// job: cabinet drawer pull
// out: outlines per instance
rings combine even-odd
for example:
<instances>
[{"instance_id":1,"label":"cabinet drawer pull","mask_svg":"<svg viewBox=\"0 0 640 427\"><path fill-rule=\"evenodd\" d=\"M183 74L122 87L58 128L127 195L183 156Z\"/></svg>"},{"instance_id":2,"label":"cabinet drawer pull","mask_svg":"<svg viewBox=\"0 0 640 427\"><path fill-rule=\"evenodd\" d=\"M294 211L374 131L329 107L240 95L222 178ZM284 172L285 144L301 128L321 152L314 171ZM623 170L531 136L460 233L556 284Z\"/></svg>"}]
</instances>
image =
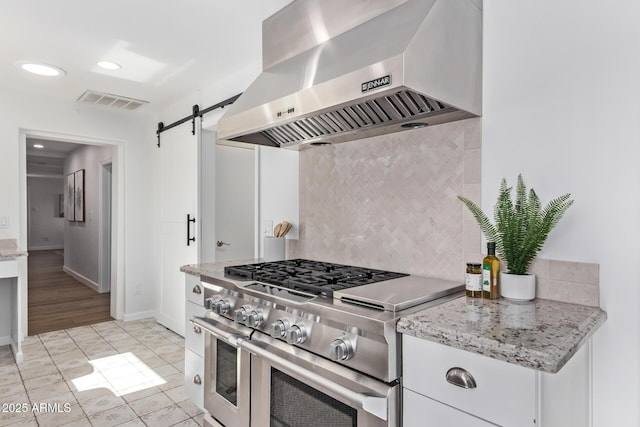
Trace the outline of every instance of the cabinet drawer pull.
<instances>
[{"instance_id":1,"label":"cabinet drawer pull","mask_svg":"<svg viewBox=\"0 0 640 427\"><path fill-rule=\"evenodd\" d=\"M193 379L193 383L199 385L202 383L201 378L199 375L195 375Z\"/></svg>"},{"instance_id":2,"label":"cabinet drawer pull","mask_svg":"<svg viewBox=\"0 0 640 427\"><path fill-rule=\"evenodd\" d=\"M193 293L197 294L201 294L202 292L201 287L199 285L195 285L192 291Z\"/></svg>"},{"instance_id":3,"label":"cabinet drawer pull","mask_svg":"<svg viewBox=\"0 0 640 427\"><path fill-rule=\"evenodd\" d=\"M476 381L470 373L464 369L459 367L455 367L448 370L446 374L446 381L454 385L467 389L472 389L477 387Z\"/></svg>"},{"instance_id":4,"label":"cabinet drawer pull","mask_svg":"<svg viewBox=\"0 0 640 427\"><path fill-rule=\"evenodd\" d=\"M194 325L193 328L194 333L199 334L201 334L202 331L200 326L196 325Z\"/></svg>"}]
</instances>

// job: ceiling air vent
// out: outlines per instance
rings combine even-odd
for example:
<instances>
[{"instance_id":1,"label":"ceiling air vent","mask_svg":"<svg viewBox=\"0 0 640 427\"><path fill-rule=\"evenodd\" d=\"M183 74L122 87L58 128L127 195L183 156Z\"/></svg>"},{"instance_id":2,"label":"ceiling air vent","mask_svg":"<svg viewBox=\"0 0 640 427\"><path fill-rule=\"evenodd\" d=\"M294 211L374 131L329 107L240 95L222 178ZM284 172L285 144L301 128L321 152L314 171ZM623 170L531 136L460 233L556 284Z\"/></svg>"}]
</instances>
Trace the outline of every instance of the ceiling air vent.
<instances>
[{"instance_id":1,"label":"ceiling air vent","mask_svg":"<svg viewBox=\"0 0 640 427\"><path fill-rule=\"evenodd\" d=\"M148 101L140 100L122 96L111 94L87 90L78 98L78 102L100 105L127 110L135 110L148 103Z\"/></svg>"}]
</instances>

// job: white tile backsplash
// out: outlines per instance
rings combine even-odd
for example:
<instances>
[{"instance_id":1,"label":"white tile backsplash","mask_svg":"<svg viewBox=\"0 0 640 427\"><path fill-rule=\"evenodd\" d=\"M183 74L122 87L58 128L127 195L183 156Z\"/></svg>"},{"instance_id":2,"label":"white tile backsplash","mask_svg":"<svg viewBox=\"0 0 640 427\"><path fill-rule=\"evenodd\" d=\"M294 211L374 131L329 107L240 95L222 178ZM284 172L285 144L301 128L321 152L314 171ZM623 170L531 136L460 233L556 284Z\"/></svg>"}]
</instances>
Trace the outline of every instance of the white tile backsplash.
<instances>
[{"instance_id":1,"label":"white tile backsplash","mask_svg":"<svg viewBox=\"0 0 640 427\"><path fill-rule=\"evenodd\" d=\"M463 231L463 205L455 196L468 193L479 200L480 169L481 163L480 119L470 119L446 124L303 151L300 155L300 239L288 241L288 255L386 269L463 281L465 264L465 248L481 240L478 228ZM465 246L465 237L468 233L468 241Z\"/></svg>"}]
</instances>

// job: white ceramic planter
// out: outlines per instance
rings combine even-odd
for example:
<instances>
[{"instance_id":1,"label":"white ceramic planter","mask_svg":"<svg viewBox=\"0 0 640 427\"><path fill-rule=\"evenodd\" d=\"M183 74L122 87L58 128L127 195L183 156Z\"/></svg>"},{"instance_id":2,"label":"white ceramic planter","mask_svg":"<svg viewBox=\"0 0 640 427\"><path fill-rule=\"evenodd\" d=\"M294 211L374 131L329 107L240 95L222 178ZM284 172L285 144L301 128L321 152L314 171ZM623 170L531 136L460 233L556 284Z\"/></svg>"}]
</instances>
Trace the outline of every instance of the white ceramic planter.
<instances>
[{"instance_id":1,"label":"white ceramic planter","mask_svg":"<svg viewBox=\"0 0 640 427\"><path fill-rule=\"evenodd\" d=\"M520 301L530 301L535 299L536 290L535 283L535 274L519 275L515 275L502 272L500 274L500 293L503 298Z\"/></svg>"}]
</instances>

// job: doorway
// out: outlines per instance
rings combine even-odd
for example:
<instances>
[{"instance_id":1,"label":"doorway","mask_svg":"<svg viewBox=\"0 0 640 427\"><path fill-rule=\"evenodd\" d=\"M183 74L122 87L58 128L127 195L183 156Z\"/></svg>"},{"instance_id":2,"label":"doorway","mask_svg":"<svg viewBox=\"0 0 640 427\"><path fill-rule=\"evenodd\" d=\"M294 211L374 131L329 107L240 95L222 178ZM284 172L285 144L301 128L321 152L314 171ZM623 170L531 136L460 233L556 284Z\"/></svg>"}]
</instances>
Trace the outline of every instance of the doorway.
<instances>
[{"instance_id":1,"label":"doorway","mask_svg":"<svg viewBox=\"0 0 640 427\"><path fill-rule=\"evenodd\" d=\"M123 148L121 143L80 137L66 136L36 131L20 131L20 236L26 236L26 242L20 242L30 251L23 277L27 278L27 294L22 299L22 311L19 316L26 335L96 323L117 318L122 309L119 274L121 270L121 255L117 249L120 238L116 233L118 220L121 216L118 206L122 207L118 164L122 164ZM62 245L58 238L51 246L62 246L57 248L34 244L42 235L41 230L34 234L34 219L40 212L39 208L34 208L30 187L35 175L42 174L41 170L33 170L33 159L34 155L62 158L62 169L48 174L57 176L62 185L55 197L58 202L56 209L57 221L62 221L64 230ZM76 201L83 201L75 205L65 188L73 177L80 186L75 186ZM50 153L64 146L67 152L62 155ZM48 163L40 161L40 167ZM44 148L33 148L37 145Z\"/></svg>"}]
</instances>

